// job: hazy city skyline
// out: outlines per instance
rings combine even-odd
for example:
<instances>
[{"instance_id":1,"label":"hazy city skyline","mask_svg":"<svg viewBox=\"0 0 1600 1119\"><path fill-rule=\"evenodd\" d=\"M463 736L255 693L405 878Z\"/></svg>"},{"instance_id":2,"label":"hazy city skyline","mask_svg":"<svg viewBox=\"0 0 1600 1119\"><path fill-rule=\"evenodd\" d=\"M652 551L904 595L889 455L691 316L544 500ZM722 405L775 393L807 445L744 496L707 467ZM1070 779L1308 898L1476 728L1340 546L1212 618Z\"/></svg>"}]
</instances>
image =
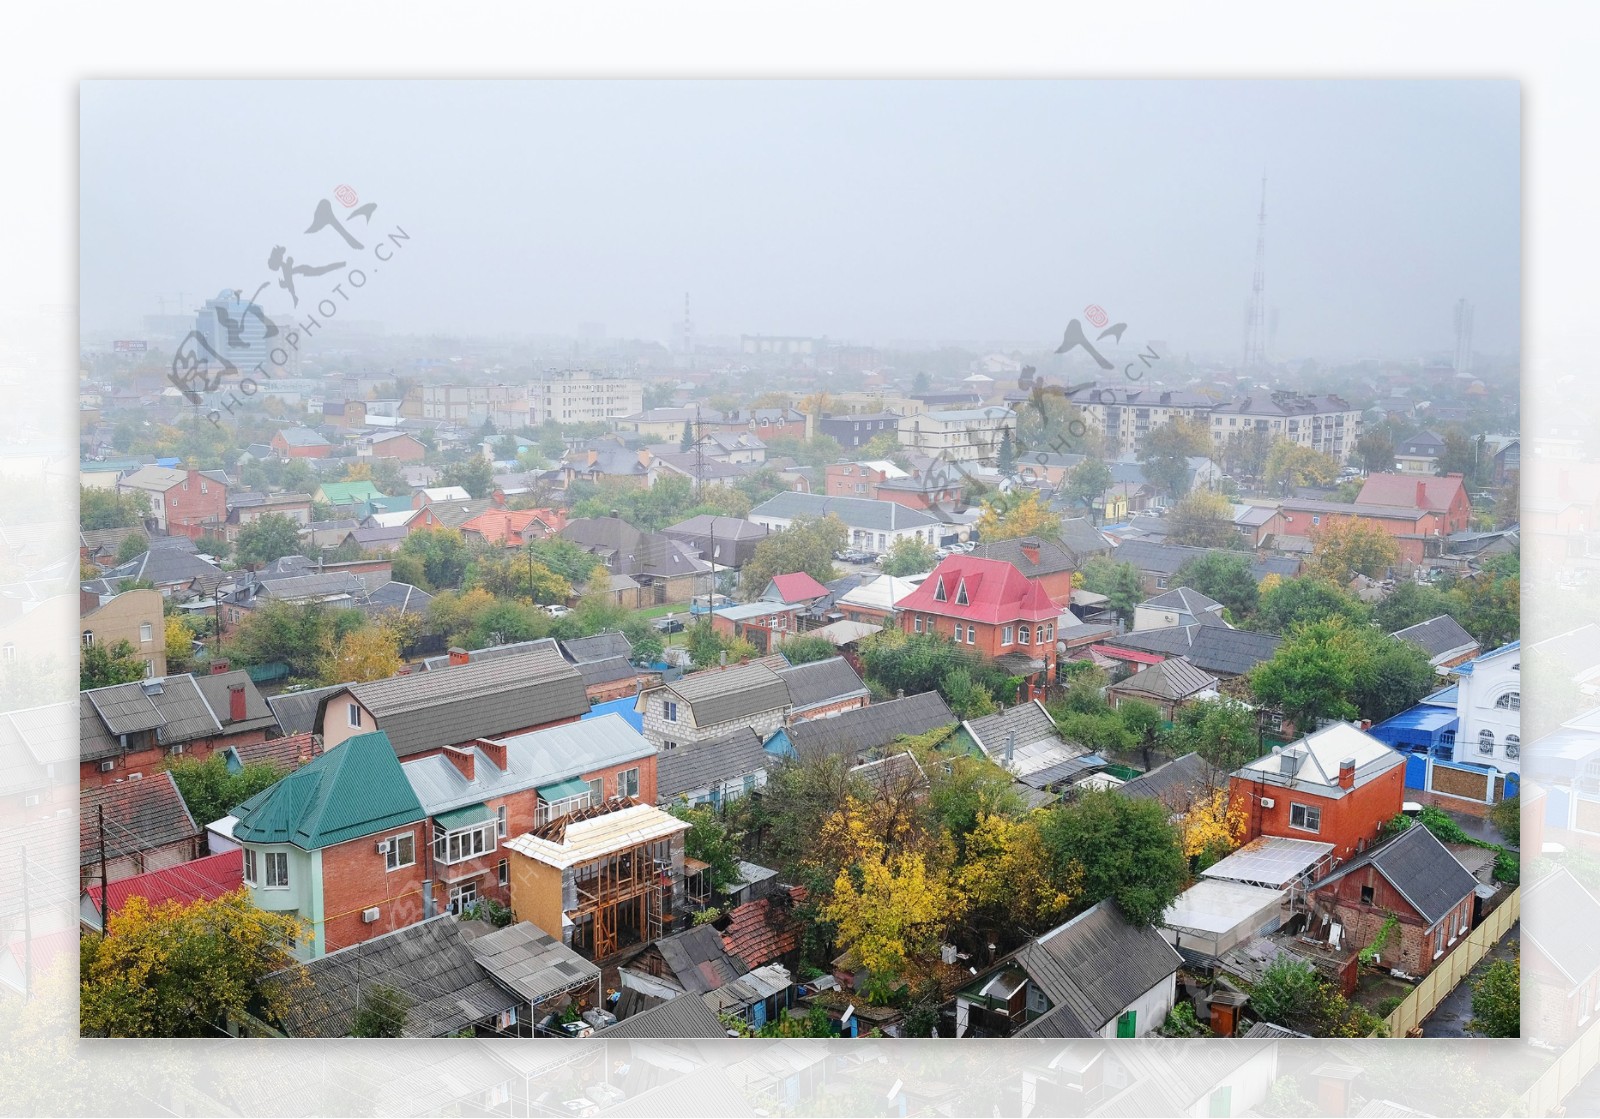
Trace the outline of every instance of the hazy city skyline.
<instances>
[{"instance_id":1,"label":"hazy city skyline","mask_svg":"<svg viewBox=\"0 0 1600 1119\"><path fill-rule=\"evenodd\" d=\"M1271 359L1401 357L1452 349L1452 308L1462 296L1475 305L1475 350L1514 355L1520 336L1520 88L1513 82L588 82L86 82L82 88L81 324L85 332L134 329L182 293L187 311L229 286L249 292L277 277L266 261L279 244L303 267L355 257L329 228L307 235L316 203L348 183L373 209L370 228L352 218L352 236L403 228L410 238L340 313L404 334L571 335L596 322L609 334L677 343L686 290L697 334L784 333L860 341L1048 339L1088 302L1100 303L1141 337L1170 340L1176 351L1237 358L1243 342L1262 171L1268 176L1266 282ZM271 315L303 313L337 276L300 277L301 307L274 285L260 299Z\"/></svg>"}]
</instances>

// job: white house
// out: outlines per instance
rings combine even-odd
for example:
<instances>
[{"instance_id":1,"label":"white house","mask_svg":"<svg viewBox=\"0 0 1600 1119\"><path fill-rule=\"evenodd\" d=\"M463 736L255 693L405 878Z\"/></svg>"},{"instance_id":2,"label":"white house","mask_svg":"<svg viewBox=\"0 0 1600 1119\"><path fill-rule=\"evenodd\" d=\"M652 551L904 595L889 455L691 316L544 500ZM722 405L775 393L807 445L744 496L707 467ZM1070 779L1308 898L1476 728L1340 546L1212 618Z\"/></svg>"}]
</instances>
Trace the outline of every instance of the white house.
<instances>
[{"instance_id":1,"label":"white house","mask_svg":"<svg viewBox=\"0 0 1600 1119\"><path fill-rule=\"evenodd\" d=\"M848 546L882 554L899 539L920 540L936 547L943 530L943 522L925 511L885 501L784 491L753 509L746 519L771 531L783 531L798 519L819 519L831 515L843 521L849 531Z\"/></svg>"},{"instance_id":2,"label":"white house","mask_svg":"<svg viewBox=\"0 0 1600 1119\"><path fill-rule=\"evenodd\" d=\"M1512 642L1453 669L1459 681L1457 706L1458 722L1454 761L1493 766L1503 772L1520 774L1520 642Z\"/></svg>"}]
</instances>

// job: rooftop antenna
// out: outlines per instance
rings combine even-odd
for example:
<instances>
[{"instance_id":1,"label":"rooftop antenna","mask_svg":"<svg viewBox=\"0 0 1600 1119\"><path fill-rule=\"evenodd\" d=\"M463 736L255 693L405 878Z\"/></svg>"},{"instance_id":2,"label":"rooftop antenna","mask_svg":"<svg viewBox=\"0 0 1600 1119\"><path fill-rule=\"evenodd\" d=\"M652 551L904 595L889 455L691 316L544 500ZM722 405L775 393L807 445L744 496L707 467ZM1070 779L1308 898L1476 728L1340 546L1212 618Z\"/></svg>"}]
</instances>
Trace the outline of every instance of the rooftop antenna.
<instances>
[{"instance_id":1,"label":"rooftop antenna","mask_svg":"<svg viewBox=\"0 0 1600 1119\"><path fill-rule=\"evenodd\" d=\"M1264 288L1265 233L1266 213L1266 176L1263 172L1256 248L1251 300L1247 325L1243 364L1245 369L1255 369L1265 366L1266 320Z\"/></svg>"}]
</instances>

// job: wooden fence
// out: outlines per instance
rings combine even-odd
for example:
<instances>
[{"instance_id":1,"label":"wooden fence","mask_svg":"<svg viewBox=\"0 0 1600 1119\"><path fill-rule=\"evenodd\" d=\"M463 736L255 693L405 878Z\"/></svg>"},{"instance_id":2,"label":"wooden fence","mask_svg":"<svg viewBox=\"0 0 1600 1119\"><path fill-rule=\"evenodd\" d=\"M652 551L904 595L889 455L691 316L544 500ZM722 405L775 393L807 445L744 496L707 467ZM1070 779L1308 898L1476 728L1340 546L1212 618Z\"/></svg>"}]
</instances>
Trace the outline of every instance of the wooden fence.
<instances>
[{"instance_id":1,"label":"wooden fence","mask_svg":"<svg viewBox=\"0 0 1600 1119\"><path fill-rule=\"evenodd\" d=\"M1567 1048L1519 1099L1520 1106L1507 1114L1538 1117L1560 1114L1562 1102L1600 1062L1600 1020L1597 1020Z\"/></svg>"},{"instance_id":2,"label":"wooden fence","mask_svg":"<svg viewBox=\"0 0 1600 1119\"><path fill-rule=\"evenodd\" d=\"M1443 999L1463 981L1471 970L1505 934L1520 917L1520 886L1453 950L1442 959L1385 1020L1390 1037L1402 1038L1432 1013Z\"/></svg>"}]
</instances>

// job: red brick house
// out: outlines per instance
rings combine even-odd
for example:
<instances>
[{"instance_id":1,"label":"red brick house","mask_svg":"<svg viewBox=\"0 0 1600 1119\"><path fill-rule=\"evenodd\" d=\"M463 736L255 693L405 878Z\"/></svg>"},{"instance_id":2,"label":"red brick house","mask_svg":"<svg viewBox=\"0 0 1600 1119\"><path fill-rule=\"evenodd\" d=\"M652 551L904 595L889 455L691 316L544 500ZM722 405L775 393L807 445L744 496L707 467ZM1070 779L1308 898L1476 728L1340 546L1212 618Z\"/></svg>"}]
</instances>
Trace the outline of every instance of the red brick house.
<instances>
[{"instance_id":1,"label":"red brick house","mask_svg":"<svg viewBox=\"0 0 1600 1119\"><path fill-rule=\"evenodd\" d=\"M1336 723L1265 755L1234 772L1230 778L1230 807L1244 814L1248 824L1244 842L1266 835L1333 843L1335 859L1351 859L1376 841L1381 826L1401 811L1404 799L1405 756L1350 724Z\"/></svg>"},{"instance_id":2,"label":"red brick house","mask_svg":"<svg viewBox=\"0 0 1600 1119\"><path fill-rule=\"evenodd\" d=\"M878 485L892 477L907 477L906 472L886 461L863 461L827 465L824 469L826 495L875 499Z\"/></svg>"},{"instance_id":3,"label":"red brick house","mask_svg":"<svg viewBox=\"0 0 1600 1119\"><path fill-rule=\"evenodd\" d=\"M285 459L327 458L331 453L332 447L330 442L314 430L303 426L279 430L271 439L270 445L279 456Z\"/></svg>"},{"instance_id":4,"label":"red brick house","mask_svg":"<svg viewBox=\"0 0 1600 1119\"><path fill-rule=\"evenodd\" d=\"M228 484L214 472L147 465L117 481L119 493L140 493L150 502L150 508L146 520L159 531L171 535L187 535L193 540L207 533L220 534L227 517Z\"/></svg>"},{"instance_id":5,"label":"red brick house","mask_svg":"<svg viewBox=\"0 0 1600 1119\"><path fill-rule=\"evenodd\" d=\"M510 905L509 863L501 841L616 797L627 797L654 804L657 791L656 748L616 713L501 740L480 740L404 762L405 776L431 820L435 910L457 912L483 896Z\"/></svg>"},{"instance_id":6,"label":"red brick house","mask_svg":"<svg viewBox=\"0 0 1600 1119\"><path fill-rule=\"evenodd\" d=\"M1063 611L1039 582L1027 578L1013 563L971 555L948 556L899 606L899 624L906 633L938 633L996 662L1015 675L1028 677L1034 695L1054 681L1056 662L1056 625Z\"/></svg>"},{"instance_id":7,"label":"red brick house","mask_svg":"<svg viewBox=\"0 0 1600 1119\"><path fill-rule=\"evenodd\" d=\"M113 882L198 859L203 852L203 829L191 815L170 773L161 771L142 780L128 780L80 791L80 879L82 888L99 881L101 872L101 824L103 820L106 880Z\"/></svg>"},{"instance_id":8,"label":"red brick house","mask_svg":"<svg viewBox=\"0 0 1600 1119\"><path fill-rule=\"evenodd\" d=\"M1356 504L1417 508L1429 511L1442 518L1442 532L1446 535L1469 530L1471 520L1471 507L1463 476L1459 474L1421 478L1395 473L1376 473L1368 476L1356 499Z\"/></svg>"},{"instance_id":9,"label":"red brick house","mask_svg":"<svg viewBox=\"0 0 1600 1119\"><path fill-rule=\"evenodd\" d=\"M469 542L474 540L506 548L520 548L532 541L546 539L559 533L565 525L565 511L537 510L516 511L491 507L461 523L459 530Z\"/></svg>"},{"instance_id":10,"label":"red brick house","mask_svg":"<svg viewBox=\"0 0 1600 1119\"><path fill-rule=\"evenodd\" d=\"M1330 922L1341 925L1343 945L1355 949L1368 948L1382 935L1375 963L1422 977L1470 932L1478 881L1428 829L1416 823L1397 836L1369 850L1310 887L1311 929ZM1382 933L1392 916L1394 923L1387 934Z\"/></svg>"},{"instance_id":11,"label":"red brick house","mask_svg":"<svg viewBox=\"0 0 1600 1119\"><path fill-rule=\"evenodd\" d=\"M234 670L208 676L174 675L80 692L80 787L87 789L124 780L153 777L171 756L188 755L203 758L222 748L262 742L277 735L278 724L266 702L244 671Z\"/></svg>"},{"instance_id":12,"label":"red brick house","mask_svg":"<svg viewBox=\"0 0 1600 1119\"><path fill-rule=\"evenodd\" d=\"M711 615L713 631L726 638L747 640L763 655L777 650L778 646L799 631L799 617L808 608L806 603L790 605L770 600L760 599L752 602L721 608Z\"/></svg>"},{"instance_id":13,"label":"red brick house","mask_svg":"<svg viewBox=\"0 0 1600 1119\"><path fill-rule=\"evenodd\" d=\"M1420 563L1431 550L1435 555L1446 533L1446 516L1423 508L1295 499L1285 499L1262 528L1263 535L1315 537L1322 528L1329 525L1354 521L1383 532L1394 540L1401 559L1410 563ZM1425 483L1411 481L1419 487Z\"/></svg>"},{"instance_id":14,"label":"red brick house","mask_svg":"<svg viewBox=\"0 0 1600 1119\"><path fill-rule=\"evenodd\" d=\"M365 456L389 458L409 462L421 462L426 454L426 446L418 439L406 432L382 432L367 437L358 451L358 456Z\"/></svg>"}]
</instances>

